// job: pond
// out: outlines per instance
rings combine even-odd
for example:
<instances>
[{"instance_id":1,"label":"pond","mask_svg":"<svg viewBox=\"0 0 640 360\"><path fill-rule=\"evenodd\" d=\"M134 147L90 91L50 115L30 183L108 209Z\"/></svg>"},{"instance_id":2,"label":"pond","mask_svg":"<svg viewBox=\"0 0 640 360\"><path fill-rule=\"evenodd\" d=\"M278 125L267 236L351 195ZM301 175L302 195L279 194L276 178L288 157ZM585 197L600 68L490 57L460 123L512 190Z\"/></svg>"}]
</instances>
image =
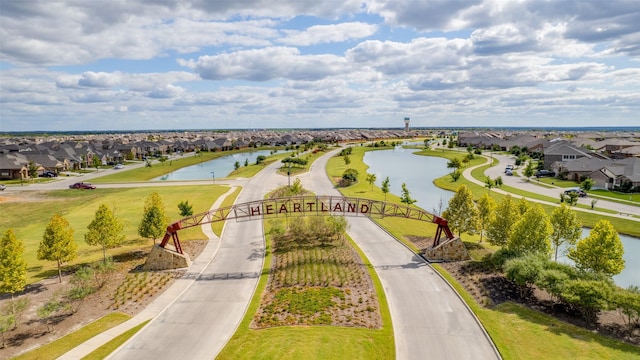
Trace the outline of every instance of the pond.
<instances>
[{"instance_id":1,"label":"pond","mask_svg":"<svg viewBox=\"0 0 640 360\"><path fill-rule=\"evenodd\" d=\"M193 180L203 180L226 177L234 170L234 165L236 161L243 167L246 160L250 164L254 164L258 155L267 156L271 155L271 150L257 150L257 151L238 153L224 156L202 163L182 168L152 180L170 181Z\"/></svg>"},{"instance_id":2,"label":"pond","mask_svg":"<svg viewBox=\"0 0 640 360\"><path fill-rule=\"evenodd\" d=\"M382 150L366 152L364 156L364 161L369 167L367 172L376 175L376 184L380 187L383 180L388 176L390 181L390 192L397 195L401 195L401 187L402 183L406 184L412 198L417 200L416 205L427 211L438 214L447 207L447 203L454 193L439 188L433 184L433 180L445 175L449 172L446 166L448 160L444 158L412 155L415 149L404 149L399 146L392 150Z\"/></svg>"},{"instance_id":3,"label":"pond","mask_svg":"<svg viewBox=\"0 0 640 360\"><path fill-rule=\"evenodd\" d=\"M368 172L376 175L376 184L381 187L381 182L388 176L390 180L390 192L399 196L401 192L401 184L405 182L412 198L419 201L415 204L427 211L437 214L448 207L448 202L454 193L437 187L432 183L434 179L444 176L450 172L446 165L448 160L444 158L425 156L411 155L417 150L398 147L392 150L381 150L366 152L363 160L369 167ZM613 277L617 285L625 288L631 285L640 286L640 239L631 236L619 234L625 250L624 258L626 262L623 272ZM583 229L583 238L588 235L589 229ZM570 262L565 256L558 260Z\"/></svg>"}]
</instances>

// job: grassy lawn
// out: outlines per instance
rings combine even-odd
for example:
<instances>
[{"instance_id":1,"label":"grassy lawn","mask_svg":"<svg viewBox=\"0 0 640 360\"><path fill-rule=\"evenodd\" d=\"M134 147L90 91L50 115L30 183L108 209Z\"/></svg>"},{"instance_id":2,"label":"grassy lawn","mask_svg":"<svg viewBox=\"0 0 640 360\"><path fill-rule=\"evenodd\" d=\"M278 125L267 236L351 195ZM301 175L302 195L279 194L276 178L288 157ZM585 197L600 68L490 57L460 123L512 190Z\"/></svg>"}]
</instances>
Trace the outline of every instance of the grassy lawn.
<instances>
[{"instance_id":1,"label":"grassy lawn","mask_svg":"<svg viewBox=\"0 0 640 360\"><path fill-rule=\"evenodd\" d=\"M23 241L25 246L24 256L28 267L28 282L34 282L56 274L54 262L36 260L37 249L50 218L57 213L66 218L74 230L74 239L78 246L78 257L71 265L89 263L102 258L101 248L87 245L83 239L88 225L94 218L95 212L101 203L115 209L115 215L124 220L125 241L121 247L108 250L108 255L114 256L142 247L152 246L153 240L140 238L136 231L141 219L145 200L151 192L157 192L161 197L165 206L166 213L171 222L181 219L177 206L179 202L187 200L193 207L194 213L208 211L212 203L222 194L228 190L227 186L207 185L205 186L186 186L142 188L97 189L92 191L83 191L61 190L42 193L42 199L36 202L0 203L0 211L3 215L0 219L0 228L3 232L10 228L14 229L17 238ZM180 240L203 239L204 236L198 226L180 231Z\"/></svg>"},{"instance_id":2,"label":"grassy lawn","mask_svg":"<svg viewBox=\"0 0 640 360\"><path fill-rule=\"evenodd\" d=\"M388 305L380 282L375 272L362 253L358 250L359 256L365 260L365 265L374 282L378 296L381 314L384 326L379 330L371 329L328 326L282 326L256 330L250 328L250 324L260 305L262 295L266 289L273 258L271 240L267 236L267 250L262 273L256 291L243 320L235 333L216 359L370 359L395 359L395 349Z\"/></svg>"},{"instance_id":3,"label":"grassy lawn","mask_svg":"<svg viewBox=\"0 0 640 360\"><path fill-rule=\"evenodd\" d=\"M222 208L233 205L240 193L242 189L242 188L238 187L234 192L226 197L223 201L220 207ZM221 221L217 222L211 223L211 226L214 233L219 237L221 236L225 222L224 221Z\"/></svg>"},{"instance_id":4,"label":"grassy lawn","mask_svg":"<svg viewBox=\"0 0 640 360\"><path fill-rule=\"evenodd\" d=\"M437 265L432 265L453 286L475 313L493 340L504 359L536 360L541 359L637 359L640 355L640 348L604 337L586 330L558 320L555 318L515 303L507 302L491 308L482 307L443 269Z\"/></svg>"},{"instance_id":5,"label":"grassy lawn","mask_svg":"<svg viewBox=\"0 0 640 360\"><path fill-rule=\"evenodd\" d=\"M262 164L255 164L255 162L246 166L242 166L237 170L232 171L227 178L248 178L252 177L260 171L270 164L274 162L279 161L290 154L290 152L278 152L274 154L269 156Z\"/></svg>"},{"instance_id":6,"label":"grassy lawn","mask_svg":"<svg viewBox=\"0 0 640 360\"><path fill-rule=\"evenodd\" d=\"M640 237L640 228L635 221L606 216L578 211L577 216L584 226L592 227L596 224L598 220L605 218L611 222L618 232L633 236ZM435 185L446 190L455 191L460 185L465 184L473 194L475 200L489 191L486 187L478 185L462 177L454 183L450 176L447 175L434 180ZM555 199L503 185L501 189L505 191L511 192L514 198L527 197L540 200L559 203L559 198ZM460 152L448 151L422 151L416 154L431 156L441 156L449 159L460 156ZM482 173L491 165L487 164L473 170L472 174L477 180L482 181L486 178ZM506 196L491 190L490 195L498 204ZM549 215L556 206L540 204ZM600 209L596 207L596 209L605 212L615 213L616 212L604 209ZM578 207L585 208L591 208L587 205L578 205ZM473 161L470 166L474 165ZM482 161L487 161L482 158Z\"/></svg>"},{"instance_id":7,"label":"grassy lawn","mask_svg":"<svg viewBox=\"0 0 640 360\"><path fill-rule=\"evenodd\" d=\"M115 312L105 316L85 326L78 330L63 337L17 357L13 359L21 360L38 359L38 360L55 359L79 345L97 335L122 323L130 319L130 315Z\"/></svg>"},{"instance_id":8,"label":"grassy lawn","mask_svg":"<svg viewBox=\"0 0 640 360\"><path fill-rule=\"evenodd\" d=\"M287 176L287 172L290 171L290 175L293 176L301 174L308 172L314 161L320 157L325 154L325 152L319 151L314 153L310 152L304 154L300 154L298 157L302 158L307 160L307 164L305 166L301 167L294 165L289 169L284 163L277 171L281 175ZM284 158L283 156L280 160Z\"/></svg>"},{"instance_id":9,"label":"grassy lawn","mask_svg":"<svg viewBox=\"0 0 640 360\"><path fill-rule=\"evenodd\" d=\"M250 148L246 149L214 152L200 152L199 155L174 158L163 163L158 162L154 160L151 167L142 167L134 169L124 169L109 175L92 179L91 182L96 184L105 183L123 183L149 181L153 179L172 172L184 167L193 165L212 160L224 156L246 152L252 152L258 150L268 150L269 148Z\"/></svg>"},{"instance_id":10,"label":"grassy lawn","mask_svg":"<svg viewBox=\"0 0 640 360\"><path fill-rule=\"evenodd\" d=\"M505 303L491 309L480 306L443 268L433 265L454 287L478 317L493 340L504 359L591 359L595 358L610 359L637 359L640 354L640 349L590 332L560 321L554 318L513 303ZM406 237L421 234L433 235L436 229L430 230L425 226L433 224L424 223L424 228L417 230L420 222L413 221L409 225L405 219L386 218L378 222L389 232L407 244ZM466 183L476 198L489 191L485 188L474 184L461 178L455 184L448 175L435 180L436 185L453 191L461 184ZM348 188L339 189L345 196L362 196L362 193L367 193L366 197L380 199L381 190L377 188L371 191L368 184L359 183ZM477 244L478 236L465 236L464 240L471 248L470 253L477 259L487 253L486 244ZM346 168L340 158L332 158L327 165L327 171L332 177L340 175ZM359 178L363 178L367 167L362 163L362 156L354 156L368 149L358 150L354 149L352 156L353 161L350 167L355 168L360 172ZM585 214L579 212L578 216L588 218L581 221L595 223L601 216L588 217L592 214ZM460 156L460 152L432 152L430 153L445 154L453 157ZM490 192L495 201L501 201L503 195ZM397 197L388 196L388 201L398 201ZM545 205L546 210L550 212L554 207ZM617 229L621 225L615 223L615 219L611 219ZM624 225L632 224L627 220Z\"/></svg>"},{"instance_id":11,"label":"grassy lawn","mask_svg":"<svg viewBox=\"0 0 640 360\"><path fill-rule=\"evenodd\" d=\"M110 341L95 350L83 358L89 360L99 359L103 359L107 357L120 346L123 344L134 335L151 320L148 320L128 330L122 334L117 336Z\"/></svg>"}]
</instances>

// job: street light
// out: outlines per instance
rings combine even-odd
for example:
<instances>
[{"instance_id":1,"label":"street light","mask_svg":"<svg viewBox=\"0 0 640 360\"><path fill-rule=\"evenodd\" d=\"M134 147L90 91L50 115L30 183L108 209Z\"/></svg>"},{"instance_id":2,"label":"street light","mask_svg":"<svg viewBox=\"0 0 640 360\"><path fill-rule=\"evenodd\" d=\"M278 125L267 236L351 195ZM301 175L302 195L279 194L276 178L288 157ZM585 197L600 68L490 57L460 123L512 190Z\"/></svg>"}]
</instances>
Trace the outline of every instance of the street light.
<instances>
[{"instance_id":1,"label":"street light","mask_svg":"<svg viewBox=\"0 0 640 360\"><path fill-rule=\"evenodd\" d=\"M212 171L211 173L212 175L212 181L214 185L215 183L215 172Z\"/></svg>"},{"instance_id":2,"label":"street light","mask_svg":"<svg viewBox=\"0 0 640 360\"><path fill-rule=\"evenodd\" d=\"M289 161L288 166L288 172L287 170L288 178L288 187L291 187L290 178L291 167L291 163Z\"/></svg>"}]
</instances>

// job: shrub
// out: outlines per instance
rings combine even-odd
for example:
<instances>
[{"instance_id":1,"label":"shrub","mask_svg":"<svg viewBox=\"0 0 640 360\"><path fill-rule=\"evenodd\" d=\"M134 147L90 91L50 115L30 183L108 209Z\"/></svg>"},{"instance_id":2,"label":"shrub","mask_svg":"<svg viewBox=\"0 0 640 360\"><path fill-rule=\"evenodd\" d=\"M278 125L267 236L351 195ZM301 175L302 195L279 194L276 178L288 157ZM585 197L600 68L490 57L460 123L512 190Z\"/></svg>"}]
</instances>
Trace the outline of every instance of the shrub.
<instances>
[{"instance_id":1,"label":"shrub","mask_svg":"<svg viewBox=\"0 0 640 360\"><path fill-rule=\"evenodd\" d=\"M357 170L353 169L350 168L345 170L342 176L342 179L340 185L343 186L349 186L358 180L357 179L358 174Z\"/></svg>"},{"instance_id":2,"label":"shrub","mask_svg":"<svg viewBox=\"0 0 640 360\"><path fill-rule=\"evenodd\" d=\"M578 279L565 281L565 286L561 294L563 300L581 313L585 319L593 323L596 322L598 313L602 310L607 309L612 298L613 288L611 282L605 281L587 280Z\"/></svg>"},{"instance_id":3,"label":"shrub","mask_svg":"<svg viewBox=\"0 0 640 360\"><path fill-rule=\"evenodd\" d=\"M513 281L520 286L521 294L524 297L530 295L532 290L531 286L535 284L544 268L545 262L544 258L538 255L527 255L522 257L508 260L504 265L504 270L507 278Z\"/></svg>"}]
</instances>

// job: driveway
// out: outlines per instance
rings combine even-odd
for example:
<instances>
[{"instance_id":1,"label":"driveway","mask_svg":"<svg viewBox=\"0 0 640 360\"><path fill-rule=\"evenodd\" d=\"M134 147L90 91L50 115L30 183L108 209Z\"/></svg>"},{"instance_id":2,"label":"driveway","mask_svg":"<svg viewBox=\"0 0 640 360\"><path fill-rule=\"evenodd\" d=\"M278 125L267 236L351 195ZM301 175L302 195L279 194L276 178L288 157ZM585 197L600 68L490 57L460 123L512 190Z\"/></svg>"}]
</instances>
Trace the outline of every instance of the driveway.
<instances>
[{"instance_id":1,"label":"driveway","mask_svg":"<svg viewBox=\"0 0 640 360\"><path fill-rule=\"evenodd\" d=\"M527 181L526 177L510 176L506 176L504 170L507 164L514 164L514 160L512 156L508 156L496 154L492 154L491 157L497 159L499 163L485 171L485 175L494 179L501 175L504 184L518 189L550 197L559 201L559 194L566 189L557 186L547 187L535 184L535 181ZM640 207L621 203L598 199L595 207L602 208L616 211L618 214L599 212L604 215L618 217L631 220L640 221L640 219L631 217L627 214L640 215ZM471 172L475 167L464 170L463 175L468 179L480 185L484 186L484 182L475 180L471 176ZM590 206L593 199L588 196L583 198L579 198L578 203ZM558 202L552 203L553 202L538 201L544 203L558 205ZM515 170L521 175L522 167ZM505 192L495 188L491 191ZM578 211L582 211L587 209L573 208ZM535 201L533 198L529 200Z\"/></svg>"}]
</instances>

